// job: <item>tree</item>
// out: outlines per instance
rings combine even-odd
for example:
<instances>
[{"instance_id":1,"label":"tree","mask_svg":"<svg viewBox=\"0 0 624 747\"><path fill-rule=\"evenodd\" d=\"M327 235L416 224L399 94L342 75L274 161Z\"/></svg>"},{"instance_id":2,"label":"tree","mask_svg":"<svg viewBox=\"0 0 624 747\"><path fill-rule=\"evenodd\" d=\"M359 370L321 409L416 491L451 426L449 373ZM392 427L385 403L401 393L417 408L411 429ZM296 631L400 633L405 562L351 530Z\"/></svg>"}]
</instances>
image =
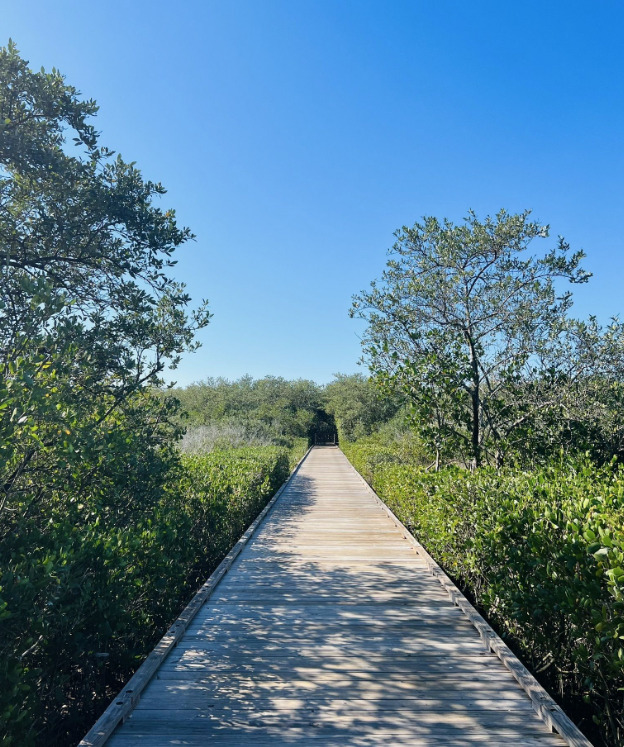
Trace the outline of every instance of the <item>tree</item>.
<instances>
[{"instance_id":1,"label":"tree","mask_svg":"<svg viewBox=\"0 0 624 747\"><path fill-rule=\"evenodd\" d=\"M124 395L141 383L154 380L168 361L175 363L180 353L191 345L194 330L209 320L204 306L195 313L190 324L184 311L190 300L183 287L165 273L174 263L172 253L192 236L189 229L177 227L173 210L163 211L152 202L166 190L159 184L143 180L137 168L98 144L98 135L87 120L98 112L94 101L80 101L74 88L66 85L58 71L33 73L12 44L0 52L0 239L2 243L2 325L0 329L0 361L34 346L34 339L43 344L50 334L80 340L81 346L94 352L94 361L103 377L111 379L116 392ZM72 156L67 140L73 130L75 145L84 147L84 154Z\"/></svg>"},{"instance_id":2,"label":"tree","mask_svg":"<svg viewBox=\"0 0 624 747\"><path fill-rule=\"evenodd\" d=\"M568 346L576 330L567 315L572 303L570 292L559 292L558 280L582 283L590 277L579 265L584 253L572 252L562 237L555 247L538 256L527 253L531 242L548 238L549 228L529 220L529 211L513 216L503 210L481 222L472 211L460 226L428 216L411 228L404 227L395 233L397 239L380 283L373 282L369 290L355 296L351 313L369 322L362 346L372 371L389 386L406 394L425 435L437 452L463 452L475 468L488 458L500 463L517 433L540 411L557 406L561 380L580 373L556 357L566 338Z\"/></svg>"},{"instance_id":3,"label":"tree","mask_svg":"<svg viewBox=\"0 0 624 747\"><path fill-rule=\"evenodd\" d=\"M137 168L98 144L98 135L87 121L98 112L94 101L80 101L78 93L55 69L50 73L31 71L12 43L0 53L0 238L2 291L0 297L0 374L13 382L22 368L35 384L29 399L17 403L15 417L22 426L40 426L41 402L32 407L35 389L54 373L56 394L64 388L69 397L80 389L81 400L95 404L100 422L148 384L159 384L159 376L167 364L175 366L182 352L193 347L193 331L207 323L209 315L204 305L189 318L185 310L190 300L183 287L167 275L174 251L192 236L189 230L176 225L174 212L154 206L154 198L164 193L162 185L143 180ZM4 502L38 449L31 445L6 480ZM72 154L68 135L82 152ZM56 399L49 391L43 399Z\"/></svg>"},{"instance_id":4,"label":"tree","mask_svg":"<svg viewBox=\"0 0 624 747\"><path fill-rule=\"evenodd\" d=\"M351 441L369 435L393 417L397 412L402 404L400 398L394 397L382 397L371 380L361 374L354 374L350 375L337 373L325 389L325 395L327 402L327 411L334 416L340 440Z\"/></svg>"},{"instance_id":5,"label":"tree","mask_svg":"<svg viewBox=\"0 0 624 747\"><path fill-rule=\"evenodd\" d=\"M528 383L523 390L524 408L535 413L534 417L526 419L519 429L517 440L526 446L530 443L532 452L537 456L546 457L555 450L571 453L590 453L594 460L603 463L624 455L624 429L622 425L624 412L624 326L616 317L604 328L593 315L586 322L567 318L560 333L550 346L548 359L543 359L541 376Z\"/></svg>"},{"instance_id":6,"label":"tree","mask_svg":"<svg viewBox=\"0 0 624 747\"><path fill-rule=\"evenodd\" d=\"M165 191L160 184L144 180L136 167L99 144L98 134L90 123L98 108L93 101L83 101L57 70L33 72L11 42L0 54L0 619L0 716L13 744L31 744L36 737L48 743L73 741L67 703L77 704L73 717L92 708L99 676L93 665L93 652L109 650L115 624L108 619L109 609L98 607L108 576L102 553L124 546L113 538L146 521L163 498L166 474L177 458L171 446L179 430L170 422L171 403L151 395L166 366L174 366L182 352L194 348L193 333L209 321L205 304L189 315L187 291L168 275L175 251L192 236L188 229L176 226L175 214L154 204Z\"/></svg>"}]
</instances>

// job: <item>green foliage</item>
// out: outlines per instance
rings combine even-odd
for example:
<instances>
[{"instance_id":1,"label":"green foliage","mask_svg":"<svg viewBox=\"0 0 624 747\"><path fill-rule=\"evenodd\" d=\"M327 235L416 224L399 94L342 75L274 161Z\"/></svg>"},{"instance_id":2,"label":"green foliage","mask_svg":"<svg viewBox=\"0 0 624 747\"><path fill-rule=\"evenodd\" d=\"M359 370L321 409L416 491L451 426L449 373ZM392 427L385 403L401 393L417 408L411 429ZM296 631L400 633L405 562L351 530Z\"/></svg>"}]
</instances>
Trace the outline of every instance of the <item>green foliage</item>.
<instances>
[{"instance_id":1,"label":"green foliage","mask_svg":"<svg viewBox=\"0 0 624 747\"><path fill-rule=\"evenodd\" d=\"M98 144L98 136L87 120L98 112L94 101L80 101L78 92L58 73L32 72L12 44L0 51L0 217L2 294L0 298L0 362L28 356L62 359L73 377L86 377L93 395L112 391L119 400L147 381L154 382L168 361L176 361L181 352L192 346L193 331L209 321L205 306L187 319L188 294L165 272L174 264L173 253L192 236L188 229L176 226L174 211L157 208L153 202L166 190L159 184L143 180L137 168ZM72 151L67 139L72 136L77 147ZM75 352L81 353L79 361L72 361Z\"/></svg>"},{"instance_id":2,"label":"green foliage","mask_svg":"<svg viewBox=\"0 0 624 747\"><path fill-rule=\"evenodd\" d=\"M220 429L222 441L227 442L228 436L235 442L246 437L252 442L271 442L289 446L295 438L310 438L323 417L324 398L322 388L313 382L305 380L288 381L280 377L267 377L255 380L250 375L233 382L220 378L206 380L181 389L170 390L166 395L177 398L185 415L183 422L192 431L199 426L210 426L215 433L205 434L207 442L218 441ZM214 429L215 424L220 424L221 428Z\"/></svg>"},{"instance_id":3,"label":"green foliage","mask_svg":"<svg viewBox=\"0 0 624 747\"><path fill-rule=\"evenodd\" d=\"M369 435L377 430L394 416L401 406L402 402L399 397L382 396L371 380L361 374L346 375L342 374L336 374L333 381L326 386L324 392L327 410L335 419L339 437L341 441L353 441Z\"/></svg>"},{"instance_id":4,"label":"green foliage","mask_svg":"<svg viewBox=\"0 0 624 747\"><path fill-rule=\"evenodd\" d=\"M289 381L279 377L267 377L255 380L248 375L234 382L223 379L211 379L164 393L179 400L184 417L179 421L188 427L183 443L184 450L193 451L210 450L214 445L271 444L289 445L297 438L306 438L312 443L315 437L332 439L337 429L340 439L350 440L363 437L377 431L397 417L403 403L400 397L382 396L371 380L359 374L350 375L336 374L334 380L324 387L307 380Z\"/></svg>"},{"instance_id":5,"label":"green foliage","mask_svg":"<svg viewBox=\"0 0 624 747\"><path fill-rule=\"evenodd\" d=\"M433 473L382 455L374 461L367 446L357 444L344 447L345 452L382 498L461 587L467 590L501 633L517 645L530 666L567 704L571 712L592 714L606 743L624 745L624 472L609 466L597 469L590 462L547 467L529 472L483 469L472 474L455 467Z\"/></svg>"},{"instance_id":6,"label":"green foliage","mask_svg":"<svg viewBox=\"0 0 624 747\"><path fill-rule=\"evenodd\" d=\"M83 101L57 70L33 72L11 44L0 51L0 729L5 745L67 743L68 734L76 738L93 716L106 687L130 670L152 633L180 602L167 597L167 572L176 584L185 561L187 527L176 524L185 517L170 477L179 469L179 458L172 446L180 431L172 422L173 404L155 398L147 387L160 384L160 373L193 346L193 331L209 322L205 306L188 315L189 299L183 287L167 276L175 253L192 235L176 224L174 212L155 205L165 189L159 184L144 180L137 168L98 143L98 135L89 121L98 112L94 101Z\"/></svg>"},{"instance_id":7,"label":"green foliage","mask_svg":"<svg viewBox=\"0 0 624 747\"><path fill-rule=\"evenodd\" d=\"M128 676L288 475L290 462L303 454L301 442L295 455L279 448L243 449L178 459L175 452L147 450L124 427L119 429L115 462L97 471L104 484L82 492L77 485L56 490L45 502L25 506L15 514L12 529L3 534L0 549L0 718L3 745L64 744L78 740Z\"/></svg>"},{"instance_id":8,"label":"green foliage","mask_svg":"<svg viewBox=\"0 0 624 747\"><path fill-rule=\"evenodd\" d=\"M390 433L383 429L378 432L355 442L349 442L341 441L341 448L363 477L370 483L381 465L401 465L426 467L432 465L433 457L417 434L409 430Z\"/></svg>"},{"instance_id":9,"label":"green foliage","mask_svg":"<svg viewBox=\"0 0 624 747\"><path fill-rule=\"evenodd\" d=\"M564 279L574 283L585 282L590 276L579 267L583 252L571 253L568 244L560 238L558 245L539 255L528 254L532 242L548 237L548 227L529 220L529 212L513 215L500 211L496 217L480 221L471 211L461 226L431 217L395 233L397 239L381 281L355 297L351 313L369 322L362 346L372 371L390 392L400 392L413 407L415 425L439 456L477 466L484 461L501 465L510 452L518 454L532 449L535 431L547 437L541 443L557 439L556 422L568 422L573 429L586 420L577 395L621 381L624 326L616 321L603 330L592 317L586 324L570 319L571 293L560 294L557 283Z\"/></svg>"}]
</instances>

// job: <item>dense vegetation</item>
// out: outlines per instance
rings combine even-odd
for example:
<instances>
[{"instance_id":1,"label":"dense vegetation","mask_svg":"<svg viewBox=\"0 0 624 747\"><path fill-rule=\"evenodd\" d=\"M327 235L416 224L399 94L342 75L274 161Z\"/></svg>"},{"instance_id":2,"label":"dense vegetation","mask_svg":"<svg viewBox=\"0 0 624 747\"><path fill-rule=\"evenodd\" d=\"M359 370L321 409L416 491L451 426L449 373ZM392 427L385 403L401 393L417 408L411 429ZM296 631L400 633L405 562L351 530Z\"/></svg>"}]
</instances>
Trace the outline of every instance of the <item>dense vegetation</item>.
<instances>
[{"instance_id":1,"label":"dense vegetation","mask_svg":"<svg viewBox=\"0 0 624 747\"><path fill-rule=\"evenodd\" d=\"M77 741L198 588L288 475L290 454L277 447L232 450L174 460L136 464L135 444L129 445L130 470L97 494L82 494L80 504L70 492L61 493L2 540L3 623L0 644L0 711L2 718L5 745L66 744ZM151 492L141 496L135 484L147 479ZM114 507L104 501L112 493L119 499ZM297 458L303 455L304 444L299 444Z\"/></svg>"},{"instance_id":2,"label":"dense vegetation","mask_svg":"<svg viewBox=\"0 0 624 747\"><path fill-rule=\"evenodd\" d=\"M221 445L234 445L238 443L277 444L290 445L295 438L313 439L314 435L333 431L333 424L324 409L322 388L313 382L305 380L289 381L282 378L269 376L255 380L250 375L233 382L220 378L207 380L168 392L168 396L174 396L181 404L184 415L181 421L187 431L182 447L189 451L209 449Z\"/></svg>"},{"instance_id":3,"label":"dense vegetation","mask_svg":"<svg viewBox=\"0 0 624 747\"><path fill-rule=\"evenodd\" d=\"M333 381L324 387L307 380L289 381L279 377L268 377L254 380L250 375L233 382L223 379L210 379L182 388L167 391L165 397L179 401L183 415L178 420L187 430L181 445L184 451L210 450L216 446L235 446L243 443L291 445L294 439L305 438L310 442L330 440L337 434L340 439L350 440L371 434L387 423L391 430L404 428L404 418L400 411L403 400L399 397L382 397L372 382L361 374L348 375L336 374Z\"/></svg>"}]
</instances>

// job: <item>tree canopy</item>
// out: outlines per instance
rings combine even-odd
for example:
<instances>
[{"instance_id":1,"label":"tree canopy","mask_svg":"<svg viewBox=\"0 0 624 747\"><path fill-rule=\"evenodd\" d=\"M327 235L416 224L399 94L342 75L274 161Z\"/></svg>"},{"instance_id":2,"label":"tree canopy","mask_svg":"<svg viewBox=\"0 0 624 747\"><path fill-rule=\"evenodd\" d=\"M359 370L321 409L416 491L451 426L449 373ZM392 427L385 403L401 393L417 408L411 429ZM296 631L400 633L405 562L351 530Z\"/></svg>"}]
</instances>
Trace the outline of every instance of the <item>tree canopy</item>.
<instances>
[{"instance_id":1,"label":"tree canopy","mask_svg":"<svg viewBox=\"0 0 624 747\"><path fill-rule=\"evenodd\" d=\"M0 240L2 289L0 295L0 383L5 393L5 446L12 454L5 462L12 465L4 482L5 500L37 453L57 442L58 432L74 433L69 421L98 424L148 384L157 384L166 364L175 365L181 352L193 347L193 331L207 323L209 315L204 304L188 317L189 296L166 272L174 265L173 253L192 236L188 229L176 226L174 211L159 208L154 200L165 192L162 185L144 180L136 167L99 144L99 136L89 121L98 111L94 102L81 100L77 91L66 83L58 70L33 72L12 43L0 52ZM15 450L15 438L23 443L20 457Z\"/></svg>"},{"instance_id":2,"label":"tree canopy","mask_svg":"<svg viewBox=\"0 0 624 747\"><path fill-rule=\"evenodd\" d=\"M338 373L326 387L324 392L327 411L333 415L335 419L339 437L341 441L352 441L375 432L398 412L402 404L401 397L383 396L370 379L362 374L342 374Z\"/></svg>"},{"instance_id":3,"label":"tree canopy","mask_svg":"<svg viewBox=\"0 0 624 747\"><path fill-rule=\"evenodd\" d=\"M528 434L537 417L543 418L562 407L566 386L617 364L621 332L617 323L606 337L594 320L586 325L570 320L571 293L562 289L561 282L584 283L590 276L581 266L583 251L572 252L564 238L541 254L531 253L532 242L546 240L550 228L529 219L529 211L514 216L501 210L494 218L479 219L472 211L461 225L427 216L422 222L399 230L381 281L355 297L351 313L369 322L362 346L372 371L391 388L403 392L412 404L419 425L438 452L463 452L476 467L486 458L500 463L509 447ZM601 370L595 365L602 358Z\"/></svg>"},{"instance_id":4,"label":"tree canopy","mask_svg":"<svg viewBox=\"0 0 624 747\"><path fill-rule=\"evenodd\" d=\"M188 229L177 227L174 212L155 206L154 199L165 192L160 184L143 180L137 168L98 143L98 135L87 121L98 112L94 101L81 101L78 92L57 72L32 72L12 44L0 52L0 233L2 244L2 282L0 352L4 360L49 339L79 340L82 348L91 350L99 375L119 390L127 391L140 382L148 381L191 344L194 329L208 322L205 306L193 313L190 323L185 311L190 299L183 288L165 272L176 263L171 256L192 235Z\"/></svg>"},{"instance_id":5,"label":"tree canopy","mask_svg":"<svg viewBox=\"0 0 624 747\"><path fill-rule=\"evenodd\" d=\"M174 254L192 235L177 225L174 212L158 206L164 187L143 178L138 168L102 145L92 122L98 106L82 98L57 70L33 72L12 43L0 50L0 619L0 711L17 744L31 744L37 733L72 733L65 702L80 702L87 710L94 696L93 652L106 650L115 626L113 608L100 610L95 588L105 583L104 558L124 545L115 532L132 532L164 498L164 477L177 458L171 446L178 429L170 420L171 403L151 395L167 365L175 366L181 352L194 348L193 331L209 322L205 304L190 313L188 293L170 276Z\"/></svg>"}]
</instances>

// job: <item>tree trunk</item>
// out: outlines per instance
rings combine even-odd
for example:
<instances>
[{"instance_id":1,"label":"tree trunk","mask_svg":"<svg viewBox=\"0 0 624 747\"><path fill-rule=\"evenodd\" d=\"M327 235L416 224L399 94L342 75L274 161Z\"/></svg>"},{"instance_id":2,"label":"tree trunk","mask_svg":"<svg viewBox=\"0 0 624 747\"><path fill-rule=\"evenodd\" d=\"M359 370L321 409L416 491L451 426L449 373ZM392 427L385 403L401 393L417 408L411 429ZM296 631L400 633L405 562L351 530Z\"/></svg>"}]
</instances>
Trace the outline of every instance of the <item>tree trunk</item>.
<instances>
[{"instance_id":1,"label":"tree trunk","mask_svg":"<svg viewBox=\"0 0 624 747\"><path fill-rule=\"evenodd\" d=\"M480 430L480 395L478 383L477 382L471 393L472 401L472 418L471 439L472 455L473 457L472 468L477 470L481 465Z\"/></svg>"},{"instance_id":2,"label":"tree trunk","mask_svg":"<svg viewBox=\"0 0 624 747\"><path fill-rule=\"evenodd\" d=\"M472 386L470 390L472 415L471 413L471 442L472 460L471 469L474 470L481 466L480 425L480 410L481 406L480 397L480 382L478 353L472 334L472 323L467 311L466 324L466 328L463 330L464 338L468 346L470 364L472 371Z\"/></svg>"}]
</instances>

